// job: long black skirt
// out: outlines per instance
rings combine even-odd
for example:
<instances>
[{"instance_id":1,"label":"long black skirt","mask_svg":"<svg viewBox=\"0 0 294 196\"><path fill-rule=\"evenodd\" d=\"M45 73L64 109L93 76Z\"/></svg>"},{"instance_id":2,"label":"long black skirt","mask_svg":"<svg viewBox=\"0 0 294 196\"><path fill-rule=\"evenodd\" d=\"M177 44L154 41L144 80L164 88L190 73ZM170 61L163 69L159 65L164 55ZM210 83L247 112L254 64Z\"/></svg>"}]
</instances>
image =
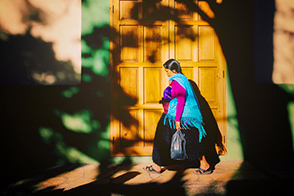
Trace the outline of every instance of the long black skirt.
<instances>
[{"instance_id":1,"label":"long black skirt","mask_svg":"<svg viewBox=\"0 0 294 196\"><path fill-rule=\"evenodd\" d=\"M181 130L185 135L186 143L186 151L188 158L187 160L179 161L170 159L170 155L171 139L176 130L170 127L169 123L164 124L164 120L165 114L163 114L160 119L158 123L154 139L153 147L153 151L152 158L154 163L161 166L170 166L181 165L187 167L196 168L200 166L199 158L203 156L204 152L203 146L199 141L199 132L197 128L193 127L189 129L185 129Z\"/></svg>"}]
</instances>

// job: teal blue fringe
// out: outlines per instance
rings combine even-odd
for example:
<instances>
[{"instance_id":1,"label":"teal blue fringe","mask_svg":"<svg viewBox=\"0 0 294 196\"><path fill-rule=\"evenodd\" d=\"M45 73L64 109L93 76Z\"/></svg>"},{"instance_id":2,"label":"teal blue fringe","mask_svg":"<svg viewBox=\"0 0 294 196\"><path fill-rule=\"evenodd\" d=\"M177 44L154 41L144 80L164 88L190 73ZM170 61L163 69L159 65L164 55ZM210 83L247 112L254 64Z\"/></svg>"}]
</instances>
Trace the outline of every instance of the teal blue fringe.
<instances>
[{"instance_id":1,"label":"teal blue fringe","mask_svg":"<svg viewBox=\"0 0 294 196\"><path fill-rule=\"evenodd\" d=\"M199 133L199 142L201 142L202 138L206 136L207 134L203 126L203 123L196 119L186 118L181 118L181 125L182 129L190 129L190 127L196 127L198 129ZM164 126L166 123L167 120L171 128L175 129L175 117L173 117L167 114L165 117L164 122Z\"/></svg>"}]
</instances>

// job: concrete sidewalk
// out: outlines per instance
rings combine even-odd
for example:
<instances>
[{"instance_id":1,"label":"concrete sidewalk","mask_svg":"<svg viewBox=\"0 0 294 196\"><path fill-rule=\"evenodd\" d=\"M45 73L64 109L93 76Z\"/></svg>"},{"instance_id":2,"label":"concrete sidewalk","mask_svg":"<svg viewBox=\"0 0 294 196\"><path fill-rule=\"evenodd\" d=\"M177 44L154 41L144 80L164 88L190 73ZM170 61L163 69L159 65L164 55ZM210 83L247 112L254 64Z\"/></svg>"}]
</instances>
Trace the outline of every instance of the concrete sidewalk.
<instances>
[{"instance_id":1,"label":"concrete sidewalk","mask_svg":"<svg viewBox=\"0 0 294 196\"><path fill-rule=\"evenodd\" d=\"M36 177L19 181L0 193L3 195L94 195L132 195L136 196L147 195L187 195L189 196L196 195L274 195L283 193L292 195L288 192L294 190L294 171L280 171L264 172L243 161L223 161L216 166L213 173L209 175L197 175L193 174L193 169L188 169L178 168L166 170L160 174L144 171L143 167L152 163L112 165L103 168L98 164L89 164L77 166L69 166L65 171L58 168L52 168L41 175Z\"/></svg>"}]
</instances>

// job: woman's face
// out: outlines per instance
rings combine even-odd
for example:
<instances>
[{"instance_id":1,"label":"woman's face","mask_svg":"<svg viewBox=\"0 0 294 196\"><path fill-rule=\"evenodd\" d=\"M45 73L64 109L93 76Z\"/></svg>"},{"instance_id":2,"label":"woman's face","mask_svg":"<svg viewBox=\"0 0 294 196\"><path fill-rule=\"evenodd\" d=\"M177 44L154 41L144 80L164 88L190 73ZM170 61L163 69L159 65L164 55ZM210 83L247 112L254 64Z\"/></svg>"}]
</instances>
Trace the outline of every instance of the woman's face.
<instances>
[{"instance_id":1,"label":"woman's face","mask_svg":"<svg viewBox=\"0 0 294 196\"><path fill-rule=\"evenodd\" d=\"M165 68L166 73L168 77L170 77L174 75L175 74L176 74L178 73L174 70L167 69Z\"/></svg>"}]
</instances>

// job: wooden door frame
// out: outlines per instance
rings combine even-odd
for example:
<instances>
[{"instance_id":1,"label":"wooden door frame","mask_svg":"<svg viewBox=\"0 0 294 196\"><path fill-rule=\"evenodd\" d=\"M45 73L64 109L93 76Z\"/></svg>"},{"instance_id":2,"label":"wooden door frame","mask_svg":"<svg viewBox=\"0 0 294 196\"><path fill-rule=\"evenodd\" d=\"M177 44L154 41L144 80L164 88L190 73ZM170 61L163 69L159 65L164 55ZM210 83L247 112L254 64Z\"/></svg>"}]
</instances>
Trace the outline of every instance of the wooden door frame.
<instances>
[{"instance_id":1,"label":"wooden door frame","mask_svg":"<svg viewBox=\"0 0 294 196\"><path fill-rule=\"evenodd\" d=\"M119 33L119 29L115 29L118 25L115 19L120 17L118 16L119 12L119 7L115 6L115 2L120 0L110 0L110 69L111 91L110 89L111 100L110 113L111 111L110 120L110 146L111 156L126 156L126 154L129 156L142 156L135 153L130 152L126 153L121 151L120 146L120 133L116 130L120 129L119 121L112 115L116 109L116 105L112 104L114 100L116 94L115 90L112 86L118 85L119 78L116 65L118 65L119 61L119 36L116 34ZM220 44L218 38L217 41L219 44L216 44L217 48L222 56L218 61L221 65L222 73L219 74L222 79L223 93L222 100L220 101L222 109L223 113L221 116L225 118L218 121L218 125L223 135L223 141L226 147L227 145L227 109L226 90L227 86L226 85L227 80L226 75L226 62L221 49ZM168 58L172 58L176 55L173 50L168 50ZM172 21L168 21L168 28L170 28ZM169 1L168 5L171 6L172 1ZM169 31L169 39L170 39L174 39L170 35ZM203 24L208 24L207 22L203 22ZM167 81L163 81L163 83L167 83ZM215 34L215 35L217 39L217 34ZM174 43L170 40L170 43Z\"/></svg>"}]
</instances>

